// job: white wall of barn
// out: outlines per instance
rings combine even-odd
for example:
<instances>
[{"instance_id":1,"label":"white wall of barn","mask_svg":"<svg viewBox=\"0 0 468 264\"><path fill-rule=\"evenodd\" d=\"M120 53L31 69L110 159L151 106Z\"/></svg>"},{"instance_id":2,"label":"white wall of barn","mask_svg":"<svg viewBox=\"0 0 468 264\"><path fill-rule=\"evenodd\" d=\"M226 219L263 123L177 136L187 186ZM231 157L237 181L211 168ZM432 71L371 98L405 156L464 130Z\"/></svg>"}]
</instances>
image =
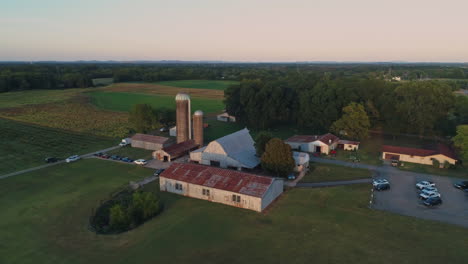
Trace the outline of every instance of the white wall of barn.
<instances>
[{"instance_id":1,"label":"white wall of barn","mask_svg":"<svg viewBox=\"0 0 468 264\"><path fill-rule=\"evenodd\" d=\"M206 200L213 202L220 203L232 206L251 210L261 212L264 204L261 198L227 191L204 186L178 181L171 179L160 177L160 190L199 199ZM232 201L232 195L238 195L241 199L239 203ZM182 184L182 190L176 190L175 187L176 183ZM203 189L206 189L210 191L210 196L203 195ZM273 197L275 193L274 192L268 197ZM279 195L277 195L273 198L275 198Z\"/></svg>"}]
</instances>

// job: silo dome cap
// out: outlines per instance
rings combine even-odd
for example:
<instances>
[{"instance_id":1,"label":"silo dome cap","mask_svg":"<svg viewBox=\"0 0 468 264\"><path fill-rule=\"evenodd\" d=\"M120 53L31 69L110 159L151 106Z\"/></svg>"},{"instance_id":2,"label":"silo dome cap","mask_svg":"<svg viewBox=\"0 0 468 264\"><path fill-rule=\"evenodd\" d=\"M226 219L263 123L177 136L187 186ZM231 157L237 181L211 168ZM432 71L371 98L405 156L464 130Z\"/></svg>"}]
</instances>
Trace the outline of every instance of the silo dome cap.
<instances>
[{"instance_id":1,"label":"silo dome cap","mask_svg":"<svg viewBox=\"0 0 468 264\"><path fill-rule=\"evenodd\" d=\"M176 96L175 100L178 101L190 100L190 96L188 94L184 93L178 93Z\"/></svg>"},{"instance_id":2,"label":"silo dome cap","mask_svg":"<svg viewBox=\"0 0 468 264\"><path fill-rule=\"evenodd\" d=\"M200 110L198 110L194 112L194 115L199 115L197 116L203 115L203 112Z\"/></svg>"}]
</instances>

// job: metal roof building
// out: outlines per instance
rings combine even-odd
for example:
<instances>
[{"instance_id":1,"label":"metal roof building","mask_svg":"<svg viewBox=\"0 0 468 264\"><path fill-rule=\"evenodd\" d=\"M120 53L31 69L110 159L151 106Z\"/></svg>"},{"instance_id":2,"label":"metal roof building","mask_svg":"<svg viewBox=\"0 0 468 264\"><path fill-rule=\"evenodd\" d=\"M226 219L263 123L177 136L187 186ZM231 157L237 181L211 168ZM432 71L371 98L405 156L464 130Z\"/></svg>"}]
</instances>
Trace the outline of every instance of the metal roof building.
<instances>
[{"instance_id":1,"label":"metal roof building","mask_svg":"<svg viewBox=\"0 0 468 264\"><path fill-rule=\"evenodd\" d=\"M211 142L205 147L190 153L190 160L201 164L226 168L232 168L239 169L246 168L250 169L254 168L260 164L260 160L256 155L256 151L254 146L254 142L247 128L225 136Z\"/></svg>"},{"instance_id":2,"label":"metal roof building","mask_svg":"<svg viewBox=\"0 0 468 264\"><path fill-rule=\"evenodd\" d=\"M151 150L157 150L161 149L170 145L171 143L169 140L169 138L151 135L137 133L132 137L131 146L137 148L141 148Z\"/></svg>"},{"instance_id":3,"label":"metal roof building","mask_svg":"<svg viewBox=\"0 0 468 264\"><path fill-rule=\"evenodd\" d=\"M236 171L194 164L174 163L160 175L160 190L191 197L229 205L261 212L283 192L283 180L274 178Z\"/></svg>"}]
</instances>

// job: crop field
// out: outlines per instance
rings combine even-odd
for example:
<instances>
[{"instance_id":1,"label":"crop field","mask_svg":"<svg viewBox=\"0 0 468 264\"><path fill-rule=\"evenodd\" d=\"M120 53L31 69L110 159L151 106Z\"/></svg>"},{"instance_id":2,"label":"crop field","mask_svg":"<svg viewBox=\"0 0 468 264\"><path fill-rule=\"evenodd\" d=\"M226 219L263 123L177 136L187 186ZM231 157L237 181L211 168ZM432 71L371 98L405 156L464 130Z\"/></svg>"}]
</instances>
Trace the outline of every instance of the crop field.
<instances>
[{"instance_id":1,"label":"crop field","mask_svg":"<svg viewBox=\"0 0 468 264\"><path fill-rule=\"evenodd\" d=\"M234 85L238 85L239 83L238 81L234 81L214 80L179 80L175 81L165 81L157 82L157 84L168 86L170 86L184 88L206 89L217 90L224 90L228 88L229 86Z\"/></svg>"},{"instance_id":2,"label":"crop field","mask_svg":"<svg viewBox=\"0 0 468 264\"><path fill-rule=\"evenodd\" d=\"M97 235L88 230L88 220L93 208L121 186L151 175L152 171L136 166L92 159L69 164L62 164L0 181L0 206L2 210L0 221L0 263L71 263L222 263L344 263L384 263L465 263L468 255L465 249L468 230L460 227L372 210L367 207L369 199L369 184L318 189L293 189L286 192L264 214L167 193L160 193L165 208L161 214L134 230L118 235Z\"/></svg>"},{"instance_id":3,"label":"crop field","mask_svg":"<svg viewBox=\"0 0 468 264\"><path fill-rule=\"evenodd\" d=\"M118 83L106 87L95 89L100 91L115 92L140 93L155 95L163 95L176 97L175 96L177 93L182 92L188 93L193 98L197 97L200 98L213 99L217 99L221 100L224 99L224 91L222 90L197 89L191 88L187 88L168 86L158 84L150 83Z\"/></svg>"},{"instance_id":4,"label":"crop field","mask_svg":"<svg viewBox=\"0 0 468 264\"><path fill-rule=\"evenodd\" d=\"M32 90L0 93L0 109L5 108L20 107L26 105L41 104L57 102L61 102L69 99L81 93L81 92L89 90L85 88L81 89L75 89L53 90Z\"/></svg>"},{"instance_id":5,"label":"crop field","mask_svg":"<svg viewBox=\"0 0 468 264\"><path fill-rule=\"evenodd\" d=\"M109 137L122 137L128 135L128 113L120 113L100 110L89 104L86 98L75 98L74 99L60 102L46 104L30 105L19 107L0 110L0 117L7 118L39 125L90 134Z\"/></svg>"},{"instance_id":6,"label":"crop field","mask_svg":"<svg viewBox=\"0 0 468 264\"><path fill-rule=\"evenodd\" d=\"M117 111L126 112L130 111L133 105L144 103L149 104L156 108L166 107L167 108L175 109L175 99L173 96L161 95L152 95L135 93L113 92L96 91L89 93L92 103L99 108L112 111ZM200 109L207 113L214 113L221 112L224 108L223 100L199 98L192 98L191 105L192 112Z\"/></svg>"},{"instance_id":7,"label":"crop field","mask_svg":"<svg viewBox=\"0 0 468 264\"><path fill-rule=\"evenodd\" d=\"M48 128L2 119L0 119L0 136L2 140L0 144L0 175L44 164L45 157L52 157L65 158L74 154L83 154L115 145L116 141L111 139L75 133L67 131Z\"/></svg>"}]
</instances>

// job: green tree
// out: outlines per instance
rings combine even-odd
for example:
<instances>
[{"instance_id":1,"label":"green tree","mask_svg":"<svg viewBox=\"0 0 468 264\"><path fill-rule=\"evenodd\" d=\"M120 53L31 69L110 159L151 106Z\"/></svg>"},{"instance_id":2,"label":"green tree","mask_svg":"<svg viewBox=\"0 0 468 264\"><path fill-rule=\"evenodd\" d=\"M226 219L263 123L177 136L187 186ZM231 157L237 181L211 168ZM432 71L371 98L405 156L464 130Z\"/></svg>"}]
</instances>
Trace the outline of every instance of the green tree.
<instances>
[{"instance_id":1,"label":"green tree","mask_svg":"<svg viewBox=\"0 0 468 264\"><path fill-rule=\"evenodd\" d=\"M110 225L113 230L123 230L127 229L129 225L129 221L128 216L126 212L120 204L116 204L110 208L110 212L109 216L110 220Z\"/></svg>"},{"instance_id":2,"label":"green tree","mask_svg":"<svg viewBox=\"0 0 468 264\"><path fill-rule=\"evenodd\" d=\"M146 104L137 104L133 106L130 112L129 121L132 127L136 132L141 133L145 133L158 128L157 116L154 109L150 105Z\"/></svg>"},{"instance_id":3,"label":"green tree","mask_svg":"<svg viewBox=\"0 0 468 264\"><path fill-rule=\"evenodd\" d=\"M289 145L285 143L279 138L273 138L266 144L265 151L261 158L261 163L263 168L272 173L278 176L283 177L287 177L293 170L295 166L295 162L293 158L291 149Z\"/></svg>"},{"instance_id":4,"label":"green tree","mask_svg":"<svg viewBox=\"0 0 468 264\"><path fill-rule=\"evenodd\" d=\"M468 161L468 125L461 125L457 127L457 134L453 139L454 144L458 151L462 160L466 162Z\"/></svg>"},{"instance_id":5,"label":"green tree","mask_svg":"<svg viewBox=\"0 0 468 264\"><path fill-rule=\"evenodd\" d=\"M362 104L358 104L354 102L343 108L343 113L342 117L333 123L330 129L333 132L337 134L343 134L352 139L361 140L368 137L368 132L370 128L370 122L366 112Z\"/></svg>"},{"instance_id":6,"label":"green tree","mask_svg":"<svg viewBox=\"0 0 468 264\"><path fill-rule=\"evenodd\" d=\"M129 210L133 225L138 225L155 215L159 212L160 208L160 202L159 197L155 194L151 192L135 192L132 196L132 201L131 206Z\"/></svg>"},{"instance_id":7,"label":"green tree","mask_svg":"<svg viewBox=\"0 0 468 264\"><path fill-rule=\"evenodd\" d=\"M261 157L265 150L266 144L273 138L272 134L266 131L260 131L257 135L255 139L255 145L257 156Z\"/></svg>"}]
</instances>

